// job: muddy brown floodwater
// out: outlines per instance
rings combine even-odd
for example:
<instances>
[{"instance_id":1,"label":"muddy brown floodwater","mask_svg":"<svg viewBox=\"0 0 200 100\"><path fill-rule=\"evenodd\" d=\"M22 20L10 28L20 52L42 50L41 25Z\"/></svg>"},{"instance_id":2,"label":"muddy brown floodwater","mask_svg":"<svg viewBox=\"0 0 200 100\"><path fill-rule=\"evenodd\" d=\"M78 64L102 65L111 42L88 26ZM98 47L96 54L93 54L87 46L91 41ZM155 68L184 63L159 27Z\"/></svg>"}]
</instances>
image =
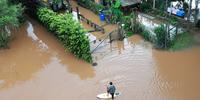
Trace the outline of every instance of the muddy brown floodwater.
<instances>
[{"instance_id":1,"label":"muddy brown floodwater","mask_svg":"<svg viewBox=\"0 0 200 100\"><path fill-rule=\"evenodd\" d=\"M4 50L0 50L0 100L97 100L96 95L106 91L106 86L109 81L113 81L117 88L122 94L114 100L200 100L200 72L200 47L192 48L178 52L171 52L154 50L150 43L144 41L140 36L136 35L122 41L116 41L109 45L106 45L96 50L93 54L94 59L98 64L97 66L93 67L89 64L75 58L72 54L67 51L66 52L58 40L40 24L34 20L28 18L28 21L17 30L13 31L14 37L13 41L11 42L10 49Z\"/></svg>"}]
</instances>

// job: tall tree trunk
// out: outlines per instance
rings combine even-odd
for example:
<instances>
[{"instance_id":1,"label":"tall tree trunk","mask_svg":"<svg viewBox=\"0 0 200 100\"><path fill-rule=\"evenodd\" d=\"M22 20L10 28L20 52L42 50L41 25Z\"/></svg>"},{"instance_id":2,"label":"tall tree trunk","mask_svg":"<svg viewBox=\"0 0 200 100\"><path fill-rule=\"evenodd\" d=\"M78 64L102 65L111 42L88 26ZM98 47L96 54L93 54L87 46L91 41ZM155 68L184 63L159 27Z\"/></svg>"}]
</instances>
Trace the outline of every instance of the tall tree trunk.
<instances>
[{"instance_id":1,"label":"tall tree trunk","mask_svg":"<svg viewBox=\"0 0 200 100\"><path fill-rule=\"evenodd\" d=\"M194 0L190 0L188 13L187 18L188 22L190 19L191 11L192 5L192 1Z\"/></svg>"},{"instance_id":2,"label":"tall tree trunk","mask_svg":"<svg viewBox=\"0 0 200 100\"><path fill-rule=\"evenodd\" d=\"M153 9L155 9L156 0L153 0Z\"/></svg>"}]
</instances>

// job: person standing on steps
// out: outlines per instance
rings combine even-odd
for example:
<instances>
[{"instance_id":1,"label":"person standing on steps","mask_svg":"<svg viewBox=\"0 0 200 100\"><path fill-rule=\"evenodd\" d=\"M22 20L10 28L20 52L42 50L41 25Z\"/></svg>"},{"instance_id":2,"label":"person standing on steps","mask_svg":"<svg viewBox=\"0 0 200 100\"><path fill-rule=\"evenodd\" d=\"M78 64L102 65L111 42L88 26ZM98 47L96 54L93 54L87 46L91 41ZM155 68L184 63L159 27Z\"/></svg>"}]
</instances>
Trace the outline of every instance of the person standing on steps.
<instances>
[{"instance_id":1,"label":"person standing on steps","mask_svg":"<svg viewBox=\"0 0 200 100\"><path fill-rule=\"evenodd\" d=\"M111 81L107 87L107 93L111 94L112 98L113 100L114 98L114 96L116 88L115 87Z\"/></svg>"}]
</instances>

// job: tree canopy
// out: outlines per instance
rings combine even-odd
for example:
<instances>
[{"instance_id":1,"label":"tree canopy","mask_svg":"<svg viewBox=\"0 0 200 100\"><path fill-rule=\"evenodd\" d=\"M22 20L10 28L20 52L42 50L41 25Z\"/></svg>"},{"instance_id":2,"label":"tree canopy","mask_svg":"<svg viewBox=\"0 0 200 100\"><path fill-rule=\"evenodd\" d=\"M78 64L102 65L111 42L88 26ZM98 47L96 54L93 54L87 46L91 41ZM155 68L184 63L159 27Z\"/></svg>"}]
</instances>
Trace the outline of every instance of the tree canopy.
<instances>
[{"instance_id":1,"label":"tree canopy","mask_svg":"<svg viewBox=\"0 0 200 100\"><path fill-rule=\"evenodd\" d=\"M9 0L0 0L0 27L1 31L3 31L5 26L13 26L15 27L19 25L19 22L18 17L22 15L23 9L21 5L22 4L14 5L9 2L7 1Z\"/></svg>"}]
</instances>

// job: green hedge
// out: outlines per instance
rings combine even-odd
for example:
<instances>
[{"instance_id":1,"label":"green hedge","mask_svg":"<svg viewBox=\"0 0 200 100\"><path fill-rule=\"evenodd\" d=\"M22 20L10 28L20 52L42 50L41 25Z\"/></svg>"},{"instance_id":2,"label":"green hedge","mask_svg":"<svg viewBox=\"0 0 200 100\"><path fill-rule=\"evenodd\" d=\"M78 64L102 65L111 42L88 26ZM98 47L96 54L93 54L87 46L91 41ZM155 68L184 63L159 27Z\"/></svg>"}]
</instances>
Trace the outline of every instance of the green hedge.
<instances>
[{"instance_id":1,"label":"green hedge","mask_svg":"<svg viewBox=\"0 0 200 100\"><path fill-rule=\"evenodd\" d=\"M72 15L68 13L64 14L58 14L47 8L39 8L37 14L38 18L50 31L55 32L57 37L63 44L65 48L71 52L77 57L86 61L90 63L92 62L92 57L91 57L89 40L87 36L85 34L86 32L80 24L74 20Z\"/></svg>"}]
</instances>

